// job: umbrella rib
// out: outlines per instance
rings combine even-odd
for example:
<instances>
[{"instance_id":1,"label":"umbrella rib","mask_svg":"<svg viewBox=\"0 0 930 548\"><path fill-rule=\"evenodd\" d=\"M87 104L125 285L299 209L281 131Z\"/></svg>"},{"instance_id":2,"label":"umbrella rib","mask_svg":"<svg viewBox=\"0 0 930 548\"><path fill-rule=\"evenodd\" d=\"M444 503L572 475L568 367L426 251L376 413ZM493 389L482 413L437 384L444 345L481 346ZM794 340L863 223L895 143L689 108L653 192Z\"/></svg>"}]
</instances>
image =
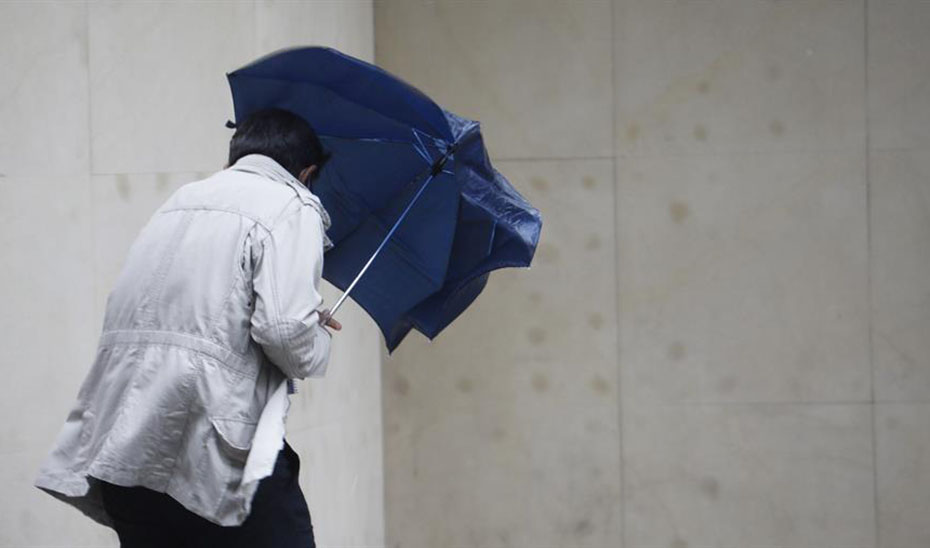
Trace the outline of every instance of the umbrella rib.
<instances>
[{"instance_id":1,"label":"umbrella rib","mask_svg":"<svg viewBox=\"0 0 930 548\"><path fill-rule=\"evenodd\" d=\"M322 139L334 139L346 141L368 141L392 143L410 145L415 147L416 143L408 140L377 137L366 137L344 136L334 135L330 134L318 133L318 137Z\"/></svg>"},{"instance_id":2,"label":"umbrella rib","mask_svg":"<svg viewBox=\"0 0 930 548\"><path fill-rule=\"evenodd\" d=\"M416 128L411 128L417 143L413 145L414 148L423 159L427 161L427 163L431 163L432 159L427 152L425 144L422 141Z\"/></svg>"}]
</instances>

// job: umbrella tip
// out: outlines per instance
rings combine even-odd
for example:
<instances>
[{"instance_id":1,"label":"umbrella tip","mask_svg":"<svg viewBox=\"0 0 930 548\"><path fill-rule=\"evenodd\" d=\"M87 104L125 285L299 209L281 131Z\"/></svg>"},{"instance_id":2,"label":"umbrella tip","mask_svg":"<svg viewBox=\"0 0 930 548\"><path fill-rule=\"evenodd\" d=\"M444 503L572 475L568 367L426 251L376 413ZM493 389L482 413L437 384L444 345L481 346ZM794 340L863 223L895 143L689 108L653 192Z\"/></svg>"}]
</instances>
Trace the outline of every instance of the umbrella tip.
<instances>
[{"instance_id":1,"label":"umbrella tip","mask_svg":"<svg viewBox=\"0 0 930 548\"><path fill-rule=\"evenodd\" d=\"M230 120L227 120L225 124L226 127L229 128L235 128L237 127L235 123Z\"/></svg>"}]
</instances>

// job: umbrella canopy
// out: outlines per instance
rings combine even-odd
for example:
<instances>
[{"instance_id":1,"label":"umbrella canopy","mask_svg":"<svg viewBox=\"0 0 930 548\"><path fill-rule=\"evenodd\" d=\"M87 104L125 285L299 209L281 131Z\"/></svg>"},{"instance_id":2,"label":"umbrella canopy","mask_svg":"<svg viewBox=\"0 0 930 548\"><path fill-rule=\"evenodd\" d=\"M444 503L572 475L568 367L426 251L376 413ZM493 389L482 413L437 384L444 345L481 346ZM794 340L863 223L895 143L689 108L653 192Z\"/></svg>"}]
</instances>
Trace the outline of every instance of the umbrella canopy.
<instances>
[{"instance_id":1,"label":"umbrella canopy","mask_svg":"<svg viewBox=\"0 0 930 548\"><path fill-rule=\"evenodd\" d=\"M236 121L242 121L254 111L275 106L298 114L310 123L331 155L312 188L330 214L332 224L327 233L334 245L325 255L323 277L338 288L351 291L352 298L375 320L384 335L388 350L392 352L413 327L431 339L458 317L484 288L492 269L530 266L541 228L540 212L528 203L491 164L477 123L444 110L417 89L376 66L326 47L299 47L276 51L227 74L233 97Z\"/></svg>"}]
</instances>

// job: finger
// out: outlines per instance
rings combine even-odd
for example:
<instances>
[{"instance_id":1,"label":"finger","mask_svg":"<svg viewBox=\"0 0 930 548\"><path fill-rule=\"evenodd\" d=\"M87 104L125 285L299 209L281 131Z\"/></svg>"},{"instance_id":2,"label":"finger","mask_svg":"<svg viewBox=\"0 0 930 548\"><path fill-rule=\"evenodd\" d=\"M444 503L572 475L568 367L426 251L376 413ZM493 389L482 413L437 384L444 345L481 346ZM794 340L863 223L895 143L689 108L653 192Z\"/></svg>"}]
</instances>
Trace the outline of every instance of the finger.
<instances>
[{"instance_id":1,"label":"finger","mask_svg":"<svg viewBox=\"0 0 930 548\"><path fill-rule=\"evenodd\" d=\"M341 330L341 323L334 319L329 319L327 323L327 325L328 325L336 330Z\"/></svg>"}]
</instances>

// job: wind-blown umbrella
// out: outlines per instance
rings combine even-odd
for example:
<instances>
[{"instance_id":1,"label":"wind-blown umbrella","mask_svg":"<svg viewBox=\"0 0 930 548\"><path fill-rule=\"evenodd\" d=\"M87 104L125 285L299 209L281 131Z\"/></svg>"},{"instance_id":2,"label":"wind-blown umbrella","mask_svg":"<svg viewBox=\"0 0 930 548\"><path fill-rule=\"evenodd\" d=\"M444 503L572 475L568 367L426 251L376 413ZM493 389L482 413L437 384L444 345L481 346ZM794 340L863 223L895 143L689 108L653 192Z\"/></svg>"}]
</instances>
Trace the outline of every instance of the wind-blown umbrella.
<instances>
[{"instance_id":1,"label":"wind-blown umbrella","mask_svg":"<svg viewBox=\"0 0 930 548\"><path fill-rule=\"evenodd\" d=\"M328 47L300 47L276 51L228 74L237 122L257 110L276 106L298 114L310 123L331 155L312 188L330 214L332 224L327 233L334 245L325 255L323 277L346 292L333 308L333 314L348 294L376 321L391 352L413 327L431 339L458 317L482 291L492 269L529 266L538 241L542 217L491 164L477 123L444 110L417 89L380 68Z\"/></svg>"}]
</instances>

